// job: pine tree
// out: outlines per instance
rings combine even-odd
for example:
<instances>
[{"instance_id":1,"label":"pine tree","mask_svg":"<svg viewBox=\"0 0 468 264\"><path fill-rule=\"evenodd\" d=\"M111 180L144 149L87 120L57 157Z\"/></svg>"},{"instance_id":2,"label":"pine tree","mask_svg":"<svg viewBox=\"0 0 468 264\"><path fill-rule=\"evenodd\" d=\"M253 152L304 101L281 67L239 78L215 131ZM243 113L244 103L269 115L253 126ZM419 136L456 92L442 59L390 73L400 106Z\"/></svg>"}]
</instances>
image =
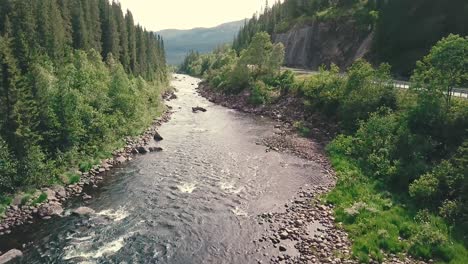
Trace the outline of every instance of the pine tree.
<instances>
[{"instance_id":1,"label":"pine tree","mask_svg":"<svg viewBox=\"0 0 468 264\"><path fill-rule=\"evenodd\" d=\"M129 49L128 47L129 59L129 71L133 73L135 73L137 68L137 57L136 36L136 31L134 23L133 14L129 11L127 11L127 13L125 17L126 27L127 27L128 43Z\"/></svg>"}]
</instances>

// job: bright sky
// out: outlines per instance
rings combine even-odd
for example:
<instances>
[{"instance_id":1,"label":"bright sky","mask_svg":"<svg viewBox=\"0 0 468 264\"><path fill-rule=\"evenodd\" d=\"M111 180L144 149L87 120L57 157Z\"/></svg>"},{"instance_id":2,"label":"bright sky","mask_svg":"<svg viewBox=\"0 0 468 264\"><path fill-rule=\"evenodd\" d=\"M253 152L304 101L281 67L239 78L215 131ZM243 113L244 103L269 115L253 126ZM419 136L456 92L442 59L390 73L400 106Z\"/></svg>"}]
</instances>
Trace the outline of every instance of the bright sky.
<instances>
[{"instance_id":1,"label":"bright sky","mask_svg":"<svg viewBox=\"0 0 468 264\"><path fill-rule=\"evenodd\" d=\"M119 0L125 13L128 8L132 12L134 19L148 30L155 31L165 29L188 29L196 27L212 27L224 23L249 18L256 12L260 10L265 4L265 0ZM271 4L275 1L270 0Z\"/></svg>"}]
</instances>

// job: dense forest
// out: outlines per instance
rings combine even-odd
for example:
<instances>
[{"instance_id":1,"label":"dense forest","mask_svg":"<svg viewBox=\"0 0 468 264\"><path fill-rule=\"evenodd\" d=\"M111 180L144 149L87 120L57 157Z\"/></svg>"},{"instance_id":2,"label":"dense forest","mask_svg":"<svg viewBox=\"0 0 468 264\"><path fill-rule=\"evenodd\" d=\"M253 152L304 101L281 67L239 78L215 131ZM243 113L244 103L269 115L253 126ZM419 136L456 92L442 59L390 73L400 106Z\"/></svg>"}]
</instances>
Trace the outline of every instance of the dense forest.
<instances>
[{"instance_id":1,"label":"dense forest","mask_svg":"<svg viewBox=\"0 0 468 264\"><path fill-rule=\"evenodd\" d=\"M438 1L424 0L407 1L403 0L382 1L366 0L286 0L282 3L278 2L269 7L267 2L266 7L262 14L253 16L239 32L233 43L233 48L238 52L247 47L255 34L262 31L272 34L285 32L296 26L308 25L314 22L324 22L338 26L344 23L355 23L364 34L375 32L374 42L371 54L367 58L376 65L382 62L390 63L392 71L400 75L410 76L416 62L422 58L437 41L451 33L463 35L468 35L468 2L463 0Z\"/></svg>"},{"instance_id":2,"label":"dense forest","mask_svg":"<svg viewBox=\"0 0 468 264\"><path fill-rule=\"evenodd\" d=\"M450 35L437 42L427 55L419 61L411 78L411 89L399 90L392 85L391 66L385 63L375 68L364 60L357 60L343 75L337 66L333 65L329 68L321 68L317 74L297 77L291 71L280 71L284 49L281 44L273 44L265 31L254 35L248 46L239 53L228 46L219 48L210 54L189 53L181 68L184 72L204 77L213 92L233 95L238 100L246 100L251 106L272 107L290 102L295 103L291 107L304 109L305 120L296 120L295 127L303 136L314 136L312 131L317 128L316 118L330 124L336 124L338 136L327 147L329 156L338 175L337 187L322 199L334 205L337 222L341 222L353 241L353 256L362 262L384 261L384 252L394 254L404 253L427 260L432 259L448 263L466 263L468 259L468 170L468 100L453 97L452 89L468 82L468 37Z\"/></svg>"},{"instance_id":3,"label":"dense forest","mask_svg":"<svg viewBox=\"0 0 468 264\"><path fill-rule=\"evenodd\" d=\"M0 0L0 200L7 203L5 193L11 193L19 188L38 187L54 183L70 183L74 171L80 169L85 170L120 146L124 136L137 134L150 124L157 112L161 111L160 94L167 81L163 38L135 24L131 12L123 13L120 4L103 0Z\"/></svg>"}]
</instances>

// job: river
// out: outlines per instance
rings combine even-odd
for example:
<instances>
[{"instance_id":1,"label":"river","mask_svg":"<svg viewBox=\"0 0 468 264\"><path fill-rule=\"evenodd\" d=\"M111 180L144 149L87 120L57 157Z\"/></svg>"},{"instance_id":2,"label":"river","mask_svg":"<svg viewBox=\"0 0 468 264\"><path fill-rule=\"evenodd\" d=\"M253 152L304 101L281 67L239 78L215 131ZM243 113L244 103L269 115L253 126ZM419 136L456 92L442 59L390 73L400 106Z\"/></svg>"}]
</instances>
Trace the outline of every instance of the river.
<instances>
[{"instance_id":1,"label":"river","mask_svg":"<svg viewBox=\"0 0 468 264\"><path fill-rule=\"evenodd\" d=\"M275 120L245 114L213 104L198 95L195 89L200 80L184 75L175 75L172 84L177 90L178 99L168 102L173 108L172 120L161 127L159 131L165 140L153 144L164 148L163 152L138 156L130 162L111 171L97 189L85 190L94 198L86 204L98 213L85 218L67 214L50 220L38 220L34 224L23 226L9 235L0 238L0 251L15 248L23 249L24 256L19 263L255 263L259 260L267 261L269 257L265 254L269 249L261 248L256 242L266 230L266 226L258 224L257 216L262 213L283 211L286 203L303 187L313 183L319 183L324 177L318 164L284 153L266 152L266 147L257 143L274 132ZM204 106L208 111L204 113L191 113L194 106ZM84 204L80 201L72 201L66 206L70 210Z\"/></svg>"}]
</instances>

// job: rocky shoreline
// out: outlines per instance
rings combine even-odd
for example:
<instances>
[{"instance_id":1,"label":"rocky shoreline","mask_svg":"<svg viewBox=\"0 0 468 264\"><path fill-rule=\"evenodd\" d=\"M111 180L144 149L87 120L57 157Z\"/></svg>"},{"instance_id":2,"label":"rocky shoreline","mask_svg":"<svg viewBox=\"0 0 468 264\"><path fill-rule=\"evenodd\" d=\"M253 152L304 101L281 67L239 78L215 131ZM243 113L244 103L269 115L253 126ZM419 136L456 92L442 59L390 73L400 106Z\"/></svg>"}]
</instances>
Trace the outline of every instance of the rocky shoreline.
<instances>
[{"instance_id":1,"label":"rocky shoreline","mask_svg":"<svg viewBox=\"0 0 468 264\"><path fill-rule=\"evenodd\" d=\"M159 141L163 139L157 130L162 124L168 122L171 118L172 108L166 105L166 110L161 116L154 120L153 124L141 135L137 137L129 137L125 138L126 146L113 152L113 158L102 160L100 164L95 166L90 170L86 172L77 172L80 176L79 182L65 186L57 185L42 189L35 194L32 198L36 198L42 193L48 195L44 201L34 205L22 205L22 195L16 195L11 204L7 209L3 219L0 218L0 236L7 235L11 233L13 229L26 224L32 224L35 219L41 219L46 220L50 219L54 216L60 216L64 213L63 205L68 199L80 197L85 201L93 198L83 191L85 187L90 186L97 188L97 184L103 181L106 173L114 167L125 163L133 159L136 155L162 151L161 147L148 147L152 141ZM167 101L177 98L172 90L163 94L163 100Z\"/></svg>"},{"instance_id":2,"label":"rocky shoreline","mask_svg":"<svg viewBox=\"0 0 468 264\"><path fill-rule=\"evenodd\" d=\"M267 146L267 151L287 152L308 160L314 161L322 166L322 173L329 176L329 181L326 185L302 188L289 204L285 204L286 212L278 213L267 213L258 216L258 224L267 226L267 233L256 242L263 249L273 246L276 250L274 255L269 256L267 252L263 255L270 258L270 263L328 263L332 264L347 263L360 263L351 257L351 242L347 234L334 219L333 205L324 205L319 198L333 189L336 183L336 175L326 155L324 148L334 136L337 129L333 124L326 124L321 117L307 114L299 98L290 97L281 99L272 105L253 107L248 101L249 91L236 95L226 95L212 89L207 84L202 82L197 89L200 95L214 103L246 113L270 117L279 122L273 129L275 134L257 143ZM382 263L396 263L421 264L426 262L415 260L405 256L387 255ZM305 138L298 135L293 125L297 121L307 122L312 128L310 138ZM374 260L370 263L380 263ZM263 263L259 259L257 263Z\"/></svg>"}]
</instances>

